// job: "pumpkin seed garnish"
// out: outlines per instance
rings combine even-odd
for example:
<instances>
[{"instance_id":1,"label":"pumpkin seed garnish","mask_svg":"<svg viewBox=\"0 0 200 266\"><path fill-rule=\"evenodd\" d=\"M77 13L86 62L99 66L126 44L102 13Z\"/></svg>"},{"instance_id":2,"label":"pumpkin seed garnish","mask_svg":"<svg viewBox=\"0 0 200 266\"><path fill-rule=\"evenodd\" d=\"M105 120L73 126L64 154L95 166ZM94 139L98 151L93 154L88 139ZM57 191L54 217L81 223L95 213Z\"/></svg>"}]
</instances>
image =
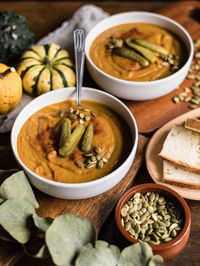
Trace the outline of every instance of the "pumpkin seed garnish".
<instances>
[{"instance_id":1,"label":"pumpkin seed garnish","mask_svg":"<svg viewBox=\"0 0 200 266\"><path fill-rule=\"evenodd\" d=\"M84 124L84 120L80 119L79 122L80 124Z\"/></svg>"},{"instance_id":2,"label":"pumpkin seed garnish","mask_svg":"<svg viewBox=\"0 0 200 266\"><path fill-rule=\"evenodd\" d=\"M106 163L109 161L105 158L102 158L103 162Z\"/></svg>"},{"instance_id":3,"label":"pumpkin seed garnish","mask_svg":"<svg viewBox=\"0 0 200 266\"><path fill-rule=\"evenodd\" d=\"M102 158L103 157L99 154L97 154L96 157L97 161L101 160Z\"/></svg>"},{"instance_id":4,"label":"pumpkin seed garnish","mask_svg":"<svg viewBox=\"0 0 200 266\"><path fill-rule=\"evenodd\" d=\"M87 169L94 167L96 165L94 163L91 163L87 164L86 168L89 168Z\"/></svg>"},{"instance_id":5,"label":"pumpkin seed garnish","mask_svg":"<svg viewBox=\"0 0 200 266\"><path fill-rule=\"evenodd\" d=\"M91 119L89 115L86 115L85 118L86 121L89 121Z\"/></svg>"},{"instance_id":6,"label":"pumpkin seed garnish","mask_svg":"<svg viewBox=\"0 0 200 266\"><path fill-rule=\"evenodd\" d=\"M72 113L73 112L73 108L71 106L67 111L68 113Z\"/></svg>"},{"instance_id":7,"label":"pumpkin seed garnish","mask_svg":"<svg viewBox=\"0 0 200 266\"><path fill-rule=\"evenodd\" d=\"M78 160L75 162L78 167L80 168L84 168L84 163L82 161Z\"/></svg>"},{"instance_id":8,"label":"pumpkin seed garnish","mask_svg":"<svg viewBox=\"0 0 200 266\"><path fill-rule=\"evenodd\" d=\"M74 114L70 112L67 116L67 118L69 118L71 120L76 120L77 118L78 117Z\"/></svg>"},{"instance_id":9,"label":"pumpkin seed garnish","mask_svg":"<svg viewBox=\"0 0 200 266\"><path fill-rule=\"evenodd\" d=\"M90 112L90 110L86 108L81 108L81 110L86 112Z\"/></svg>"},{"instance_id":10,"label":"pumpkin seed garnish","mask_svg":"<svg viewBox=\"0 0 200 266\"><path fill-rule=\"evenodd\" d=\"M104 162L103 164L103 160L99 160L98 162L97 160L97 168L100 168L98 169L103 168Z\"/></svg>"},{"instance_id":11,"label":"pumpkin seed garnish","mask_svg":"<svg viewBox=\"0 0 200 266\"><path fill-rule=\"evenodd\" d=\"M77 115L79 114L79 110L77 108L75 111L74 109L74 114Z\"/></svg>"},{"instance_id":12,"label":"pumpkin seed garnish","mask_svg":"<svg viewBox=\"0 0 200 266\"><path fill-rule=\"evenodd\" d=\"M197 109L195 108L199 107L195 104L193 104L189 106L189 108L193 109Z\"/></svg>"},{"instance_id":13,"label":"pumpkin seed garnish","mask_svg":"<svg viewBox=\"0 0 200 266\"><path fill-rule=\"evenodd\" d=\"M83 119L85 116L83 113L79 113L79 117Z\"/></svg>"},{"instance_id":14,"label":"pumpkin seed garnish","mask_svg":"<svg viewBox=\"0 0 200 266\"><path fill-rule=\"evenodd\" d=\"M95 153L100 153L101 152L101 148L100 148L96 146L94 148Z\"/></svg>"},{"instance_id":15,"label":"pumpkin seed garnish","mask_svg":"<svg viewBox=\"0 0 200 266\"><path fill-rule=\"evenodd\" d=\"M90 157L94 155L91 153L86 153L82 155L85 157Z\"/></svg>"},{"instance_id":16,"label":"pumpkin seed garnish","mask_svg":"<svg viewBox=\"0 0 200 266\"><path fill-rule=\"evenodd\" d=\"M178 103L179 101L179 97L178 96L174 96L172 99L174 103Z\"/></svg>"},{"instance_id":17,"label":"pumpkin seed garnish","mask_svg":"<svg viewBox=\"0 0 200 266\"><path fill-rule=\"evenodd\" d=\"M97 115L93 112L91 112L91 115L94 117Z\"/></svg>"}]
</instances>

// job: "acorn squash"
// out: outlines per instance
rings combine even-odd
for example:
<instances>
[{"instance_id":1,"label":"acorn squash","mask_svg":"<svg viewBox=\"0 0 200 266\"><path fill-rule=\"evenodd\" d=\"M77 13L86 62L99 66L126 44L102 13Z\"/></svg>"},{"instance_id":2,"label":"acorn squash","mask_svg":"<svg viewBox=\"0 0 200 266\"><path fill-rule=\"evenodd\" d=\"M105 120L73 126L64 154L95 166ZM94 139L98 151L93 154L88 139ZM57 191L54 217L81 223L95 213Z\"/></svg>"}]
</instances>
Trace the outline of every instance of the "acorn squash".
<instances>
[{"instance_id":1,"label":"acorn squash","mask_svg":"<svg viewBox=\"0 0 200 266\"><path fill-rule=\"evenodd\" d=\"M56 44L47 44L43 45L37 45L33 46L23 54L19 64L17 70L22 79L23 87L26 92L35 96L45 93L49 91L65 87L69 87L74 86L76 81L74 67L73 63L69 57L69 55L67 51L60 48L60 46Z\"/></svg>"},{"instance_id":2,"label":"acorn squash","mask_svg":"<svg viewBox=\"0 0 200 266\"><path fill-rule=\"evenodd\" d=\"M6 114L17 106L21 99L22 95L22 81L20 77L16 71L14 67L9 67L3 64L0 64L0 114Z\"/></svg>"},{"instance_id":3,"label":"acorn squash","mask_svg":"<svg viewBox=\"0 0 200 266\"><path fill-rule=\"evenodd\" d=\"M6 63L13 64L11 65L16 64L16 61L18 61L23 52L32 44L33 40L33 34L30 30L28 26L27 21L25 17L21 15L7 11L0 11L0 61L3 63L8 64Z\"/></svg>"}]
</instances>

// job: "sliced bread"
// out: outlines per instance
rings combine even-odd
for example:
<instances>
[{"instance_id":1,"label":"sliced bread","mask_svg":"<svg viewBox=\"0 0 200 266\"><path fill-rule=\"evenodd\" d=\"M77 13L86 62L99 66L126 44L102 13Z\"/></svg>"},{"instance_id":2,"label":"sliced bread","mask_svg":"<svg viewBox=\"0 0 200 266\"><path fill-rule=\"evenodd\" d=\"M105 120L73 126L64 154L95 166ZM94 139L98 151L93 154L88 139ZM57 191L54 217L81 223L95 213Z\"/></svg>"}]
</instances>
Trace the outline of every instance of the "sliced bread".
<instances>
[{"instance_id":1,"label":"sliced bread","mask_svg":"<svg viewBox=\"0 0 200 266\"><path fill-rule=\"evenodd\" d=\"M159 155L162 159L166 160L172 163L173 165L188 171L200 174L200 134L198 133L185 128L182 126L173 126L168 135L163 145L163 147Z\"/></svg>"},{"instance_id":2,"label":"sliced bread","mask_svg":"<svg viewBox=\"0 0 200 266\"><path fill-rule=\"evenodd\" d=\"M176 167L170 163L166 161L163 161L163 181L169 183L174 184L180 186L189 187L193 188L198 189L200 188L200 174L198 174L192 173Z\"/></svg>"},{"instance_id":3,"label":"sliced bread","mask_svg":"<svg viewBox=\"0 0 200 266\"><path fill-rule=\"evenodd\" d=\"M185 128L198 132L200 132L200 120L196 118L188 118L186 122L185 123Z\"/></svg>"}]
</instances>

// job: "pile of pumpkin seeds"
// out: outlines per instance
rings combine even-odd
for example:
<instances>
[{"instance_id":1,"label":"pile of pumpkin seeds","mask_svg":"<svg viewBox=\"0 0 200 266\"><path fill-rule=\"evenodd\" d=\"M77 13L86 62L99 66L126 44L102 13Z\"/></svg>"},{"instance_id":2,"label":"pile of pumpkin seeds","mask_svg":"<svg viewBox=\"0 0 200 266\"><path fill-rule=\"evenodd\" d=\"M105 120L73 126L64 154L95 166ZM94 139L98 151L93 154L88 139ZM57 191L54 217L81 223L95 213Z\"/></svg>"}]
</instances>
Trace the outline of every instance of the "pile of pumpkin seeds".
<instances>
[{"instance_id":1,"label":"pile of pumpkin seeds","mask_svg":"<svg viewBox=\"0 0 200 266\"><path fill-rule=\"evenodd\" d=\"M149 192L143 195L139 193L137 193L130 198L123 206L121 210L121 221L122 225L129 234L134 238L140 241L146 242L150 244L156 244L165 243L171 240L176 237L181 230L183 226L184 221L181 212L173 202L169 201L163 196L153 192Z\"/></svg>"},{"instance_id":2,"label":"pile of pumpkin seeds","mask_svg":"<svg viewBox=\"0 0 200 266\"><path fill-rule=\"evenodd\" d=\"M108 162L108 160L106 158L102 157L101 152L101 148L95 146L93 150L94 152L95 153L91 152L85 153L82 155L86 158L85 162L78 160L76 161L76 165L80 168L91 168L95 167L99 169L103 168L104 164Z\"/></svg>"},{"instance_id":3,"label":"pile of pumpkin seeds","mask_svg":"<svg viewBox=\"0 0 200 266\"><path fill-rule=\"evenodd\" d=\"M170 65L171 72L172 70L173 72L178 70L179 68L179 56L177 55L169 54L161 57L163 61L162 64L162 65L166 66L165 65L167 66Z\"/></svg>"},{"instance_id":4,"label":"pile of pumpkin seeds","mask_svg":"<svg viewBox=\"0 0 200 266\"><path fill-rule=\"evenodd\" d=\"M195 109L199 107L200 101L200 39L198 39L194 44L195 52L193 60L188 74L186 78L189 80L193 80L193 82L190 87L185 87L183 92L179 93L179 94L174 96L172 99L174 103L185 102L189 102L190 104L188 107L192 109Z\"/></svg>"},{"instance_id":5,"label":"pile of pumpkin seeds","mask_svg":"<svg viewBox=\"0 0 200 266\"><path fill-rule=\"evenodd\" d=\"M90 113L94 118L96 115L96 114L88 109L86 108L74 109L71 107L67 110L66 114L67 112L67 118L68 118L73 121L74 121L78 119L80 124L84 124L86 121L90 121L91 118Z\"/></svg>"}]
</instances>

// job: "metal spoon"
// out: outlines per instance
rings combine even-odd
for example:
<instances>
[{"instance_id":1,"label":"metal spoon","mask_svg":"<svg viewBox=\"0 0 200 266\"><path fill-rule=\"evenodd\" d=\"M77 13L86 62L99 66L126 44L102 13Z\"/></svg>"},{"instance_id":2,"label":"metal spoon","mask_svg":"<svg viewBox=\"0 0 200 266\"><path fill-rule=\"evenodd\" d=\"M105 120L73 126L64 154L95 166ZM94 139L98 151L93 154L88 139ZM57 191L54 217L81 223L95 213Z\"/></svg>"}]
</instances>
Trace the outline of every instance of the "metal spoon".
<instances>
[{"instance_id":1,"label":"metal spoon","mask_svg":"<svg viewBox=\"0 0 200 266\"><path fill-rule=\"evenodd\" d=\"M75 30L74 31L74 42L75 56L76 74L76 80L77 98L77 106L81 106L82 92L82 85L84 69L85 53L85 30L83 29L77 29Z\"/></svg>"}]
</instances>

